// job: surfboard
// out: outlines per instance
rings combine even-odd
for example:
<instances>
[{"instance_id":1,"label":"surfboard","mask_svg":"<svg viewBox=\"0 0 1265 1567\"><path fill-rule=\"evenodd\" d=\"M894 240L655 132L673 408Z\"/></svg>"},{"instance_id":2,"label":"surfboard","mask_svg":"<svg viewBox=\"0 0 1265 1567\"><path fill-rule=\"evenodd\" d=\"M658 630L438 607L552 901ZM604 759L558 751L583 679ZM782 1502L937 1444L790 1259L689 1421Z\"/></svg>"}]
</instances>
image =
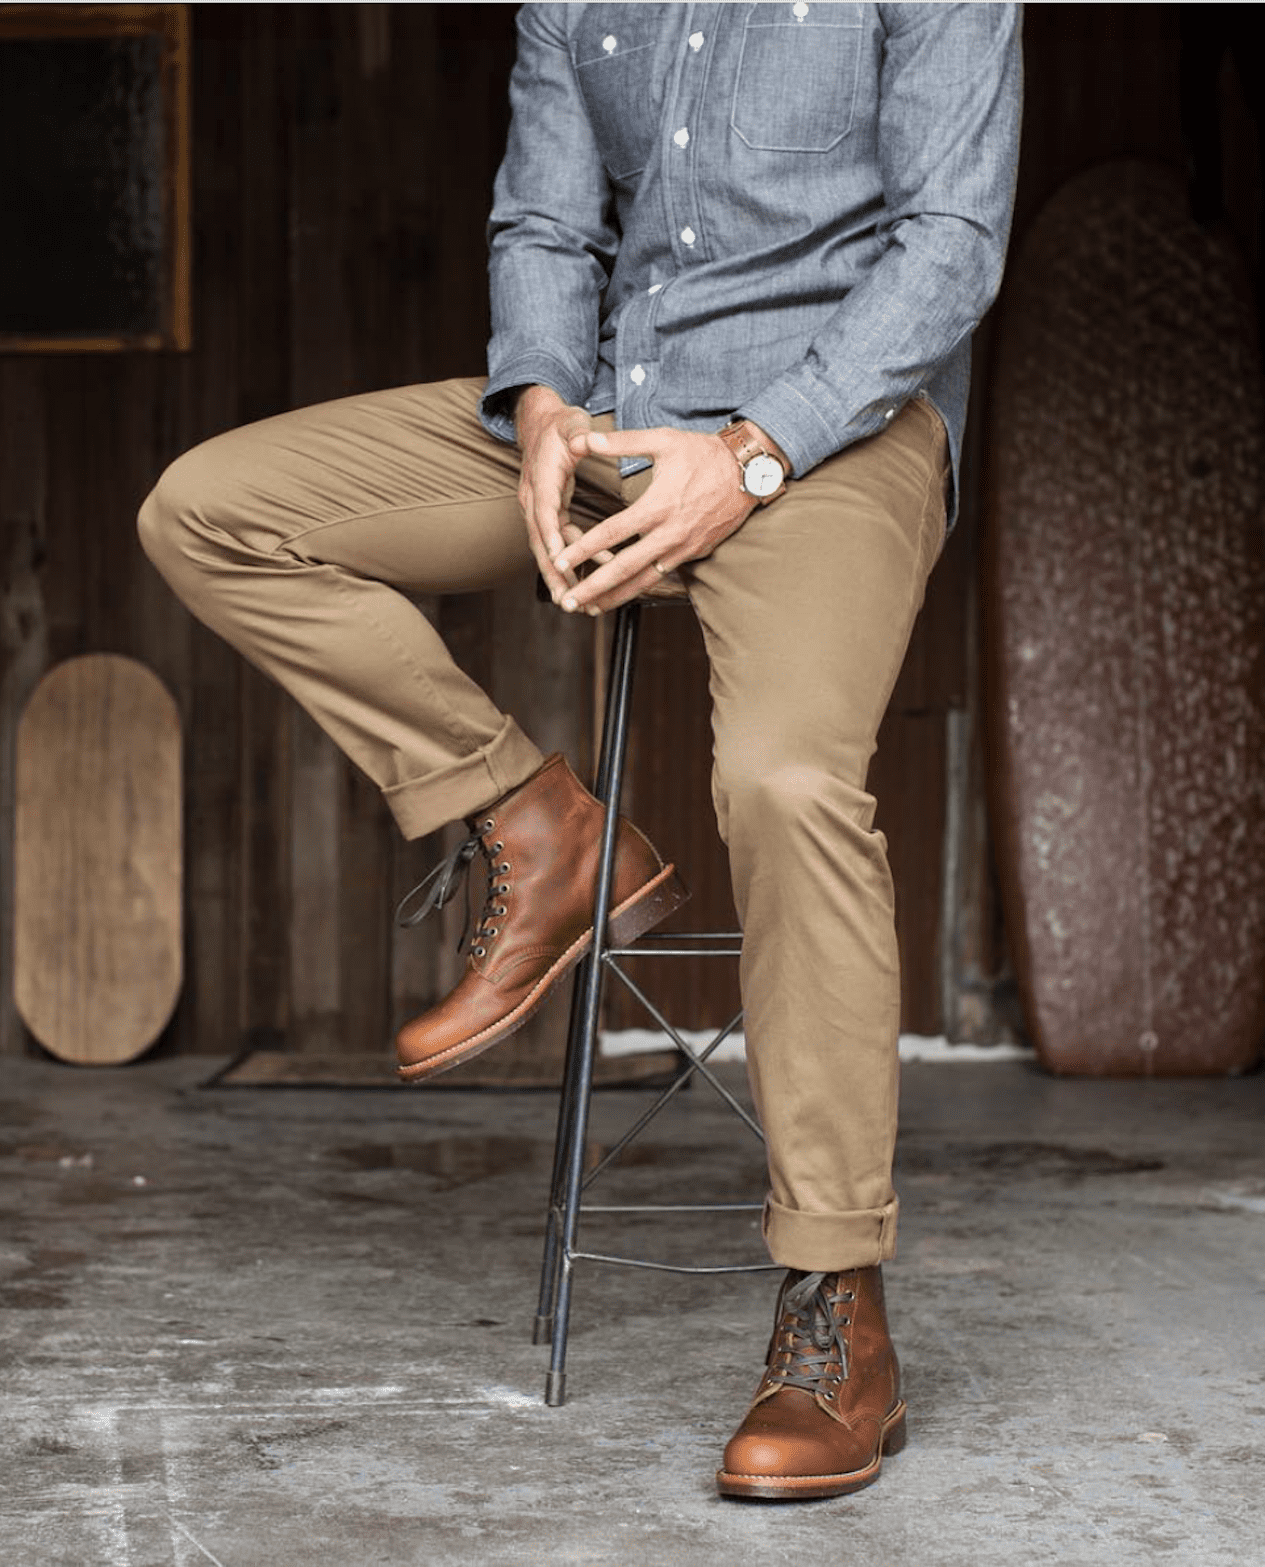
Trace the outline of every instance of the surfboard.
<instances>
[{"instance_id":1,"label":"surfboard","mask_svg":"<svg viewBox=\"0 0 1265 1567\"><path fill-rule=\"evenodd\" d=\"M51 670L34 690L17 732L14 882L14 980L16 1005L30 1032L50 1053L68 1062L102 1065L131 1061L152 1045L173 1013L182 981L182 859L180 723L175 703L158 678L140 663L117 655L94 654L68 660Z\"/></svg>"},{"instance_id":2,"label":"surfboard","mask_svg":"<svg viewBox=\"0 0 1265 1567\"><path fill-rule=\"evenodd\" d=\"M1041 1062L1054 1072L1111 1075L1219 1074L1246 1071L1259 1057L1265 1029L1265 418L1253 306L1245 268L1227 235L1195 226L1179 173L1161 165L1122 160L1085 172L1056 193L1034 222L1008 276L991 391L984 563L986 713L994 829L1006 927L1027 1020Z\"/></svg>"}]
</instances>

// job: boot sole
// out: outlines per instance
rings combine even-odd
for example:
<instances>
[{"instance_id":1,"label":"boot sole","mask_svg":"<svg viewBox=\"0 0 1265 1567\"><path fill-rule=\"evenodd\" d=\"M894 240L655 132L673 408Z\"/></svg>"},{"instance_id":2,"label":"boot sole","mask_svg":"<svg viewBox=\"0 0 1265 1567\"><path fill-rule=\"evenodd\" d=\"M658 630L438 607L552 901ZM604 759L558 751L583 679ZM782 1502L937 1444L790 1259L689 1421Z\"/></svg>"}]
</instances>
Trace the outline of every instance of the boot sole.
<instances>
[{"instance_id":1,"label":"boot sole","mask_svg":"<svg viewBox=\"0 0 1265 1567\"><path fill-rule=\"evenodd\" d=\"M741 1475L719 1470L715 1478L720 1495L755 1500L788 1501L824 1498L853 1493L871 1484L879 1478L883 1457L899 1453L906 1444L906 1405L902 1400L883 1423L878 1451L872 1463L864 1469L845 1474L797 1476Z\"/></svg>"},{"instance_id":2,"label":"boot sole","mask_svg":"<svg viewBox=\"0 0 1265 1567\"><path fill-rule=\"evenodd\" d=\"M479 1055L502 1041L524 1025L546 998L553 986L582 959L593 943L592 926L558 958L516 1008L482 1032L419 1063L396 1068L401 1079L413 1082L433 1077ZM688 900L689 894L670 863L631 897L611 911L607 923L611 946L626 946L664 920Z\"/></svg>"}]
</instances>

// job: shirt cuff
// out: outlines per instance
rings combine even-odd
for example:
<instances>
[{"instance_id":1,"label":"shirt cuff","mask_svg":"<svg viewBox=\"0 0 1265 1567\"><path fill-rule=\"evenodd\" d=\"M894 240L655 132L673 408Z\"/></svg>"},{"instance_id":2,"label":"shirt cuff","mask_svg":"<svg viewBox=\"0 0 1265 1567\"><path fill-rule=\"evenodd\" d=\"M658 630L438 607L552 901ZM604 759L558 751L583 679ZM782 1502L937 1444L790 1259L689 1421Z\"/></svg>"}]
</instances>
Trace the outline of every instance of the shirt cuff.
<instances>
[{"instance_id":1,"label":"shirt cuff","mask_svg":"<svg viewBox=\"0 0 1265 1567\"><path fill-rule=\"evenodd\" d=\"M874 403L855 411L850 419L840 407L832 391L820 381L815 386L819 396L811 399L792 382L785 379L773 382L737 409L735 417L750 419L780 446L790 460L794 477L800 477L847 445L884 430L900 409L896 402Z\"/></svg>"},{"instance_id":2,"label":"shirt cuff","mask_svg":"<svg viewBox=\"0 0 1265 1567\"><path fill-rule=\"evenodd\" d=\"M489 378L479 404L478 413L483 427L496 438L508 444L515 444L514 398L508 395L528 385L543 385L551 388L569 404L582 407L590 385L575 368L564 361L548 354L534 353L517 357L499 368L496 374Z\"/></svg>"}]
</instances>

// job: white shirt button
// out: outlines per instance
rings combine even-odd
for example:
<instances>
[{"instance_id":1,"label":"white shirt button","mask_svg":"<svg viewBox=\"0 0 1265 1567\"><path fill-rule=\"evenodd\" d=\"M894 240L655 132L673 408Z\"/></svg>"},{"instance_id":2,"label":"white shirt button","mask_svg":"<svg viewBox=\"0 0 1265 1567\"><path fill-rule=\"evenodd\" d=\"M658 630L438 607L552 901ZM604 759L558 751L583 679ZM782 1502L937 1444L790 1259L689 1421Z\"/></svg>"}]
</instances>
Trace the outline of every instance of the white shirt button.
<instances>
[{"instance_id":1,"label":"white shirt button","mask_svg":"<svg viewBox=\"0 0 1265 1567\"><path fill-rule=\"evenodd\" d=\"M646 373L642 365L636 363L630 372L630 378L633 383L638 386L642 385L646 378Z\"/></svg>"},{"instance_id":2,"label":"white shirt button","mask_svg":"<svg viewBox=\"0 0 1265 1567\"><path fill-rule=\"evenodd\" d=\"M603 49L609 54L614 52L617 46L617 40L614 34L610 34L605 37L602 42Z\"/></svg>"},{"instance_id":3,"label":"white shirt button","mask_svg":"<svg viewBox=\"0 0 1265 1567\"><path fill-rule=\"evenodd\" d=\"M809 9L809 5L803 0L796 0L796 2L792 7L793 14L797 19L801 21L807 16Z\"/></svg>"},{"instance_id":4,"label":"white shirt button","mask_svg":"<svg viewBox=\"0 0 1265 1567\"><path fill-rule=\"evenodd\" d=\"M687 226L681 231L680 238L685 244L691 246L695 243L697 236L691 227Z\"/></svg>"},{"instance_id":5,"label":"white shirt button","mask_svg":"<svg viewBox=\"0 0 1265 1567\"><path fill-rule=\"evenodd\" d=\"M653 295L660 291L663 285L661 283L657 283L650 286L647 291L649 295Z\"/></svg>"},{"instance_id":6,"label":"white shirt button","mask_svg":"<svg viewBox=\"0 0 1265 1567\"><path fill-rule=\"evenodd\" d=\"M883 416L885 420L890 421L895 417L897 410L894 408L889 408L885 411Z\"/></svg>"},{"instance_id":7,"label":"white shirt button","mask_svg":"<svg viewBox=\"0 0 1265 1567\"><path fill-rule=\"evenodd\" d=\"M692 51L696 53L701 49L705 41L705 35L700 31L696 31L689 36L688 42Z\"/></svg>"},{"instance_id":8,"label":"white shirt button","mask_svg":"<svg viewBox=\"0 0 1265 1567\"><path fill-rule=\"evenodd\" d=\"M690 140L690 135L687 128L683 127L675 132L672 139L677 146L684 149L688 144Z\"/></svg>"}]
</instances>

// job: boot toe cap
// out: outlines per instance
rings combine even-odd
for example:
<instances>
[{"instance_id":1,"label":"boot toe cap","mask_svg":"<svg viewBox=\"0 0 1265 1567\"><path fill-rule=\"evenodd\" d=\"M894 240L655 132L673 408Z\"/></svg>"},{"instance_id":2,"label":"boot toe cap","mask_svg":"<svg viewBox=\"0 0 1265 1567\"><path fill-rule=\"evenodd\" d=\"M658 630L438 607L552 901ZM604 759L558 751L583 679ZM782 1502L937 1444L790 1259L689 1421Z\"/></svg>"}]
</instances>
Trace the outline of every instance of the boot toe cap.
<instances>
[{"instance_id":1,"label":"boot toe cap","mask_svg":"<svg viewBox=\"0 0 1265 1567\"><path fill-rule=\"evenodd\" d=\"M845 1423L828 1416L811 1394L793 1389L785 1389L753 1409L725 1448L723 1471L731 1476L782 1481L839 1478L867 1470L875 1463L881 1439L879 1423L866 1419Z\"/></svg>"}]
</instances>

